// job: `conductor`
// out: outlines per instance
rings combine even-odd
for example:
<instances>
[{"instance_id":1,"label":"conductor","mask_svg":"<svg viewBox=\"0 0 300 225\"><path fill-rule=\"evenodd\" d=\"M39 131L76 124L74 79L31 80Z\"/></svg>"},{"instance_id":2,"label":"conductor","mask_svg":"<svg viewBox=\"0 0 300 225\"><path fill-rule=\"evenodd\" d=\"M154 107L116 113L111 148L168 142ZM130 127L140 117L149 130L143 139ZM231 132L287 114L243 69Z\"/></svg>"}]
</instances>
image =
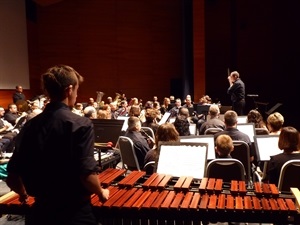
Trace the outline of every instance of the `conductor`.
<instances>
[{"instance_id":1,"label":"conductor","mask_svg":"<svg viewBox=\"0 0 300 225\"><path fill-rule=\"evenodd\" d=\"M245 107L245 86L244 82L240 79L240 76L238 72L236 71L232 71L228 77L229 85L230 85L227 91L227 92L231 97L232 104L232 108L240 117L240 115L244 115Z\"/></svg>"}]
</instances>

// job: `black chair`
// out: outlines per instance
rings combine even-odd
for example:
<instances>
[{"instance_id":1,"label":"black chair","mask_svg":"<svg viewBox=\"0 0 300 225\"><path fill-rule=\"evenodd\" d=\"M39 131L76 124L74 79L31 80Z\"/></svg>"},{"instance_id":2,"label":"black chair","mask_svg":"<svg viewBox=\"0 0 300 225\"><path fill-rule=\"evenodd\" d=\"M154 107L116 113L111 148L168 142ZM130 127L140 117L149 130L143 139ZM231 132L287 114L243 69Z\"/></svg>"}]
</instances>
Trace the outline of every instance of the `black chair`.
<instances>
[{"instance_id":1,"label":"black chair","mask_svg":"<svg viewBox=\"0 0 300 225\"><path fill-rule=\"evenodd\" d=\"M231 180L246 181L246 172L244 167L241 161L238 160L233 158L218 158L220 159L215 159L209 162L206 168L206 176L204 177L211 178L223 179L223 182L231 182Z\"/></svg>"},{"instance_id":2,"label":"black chair","mask_svg":"<svg viewBox=\"0 0 300 225\"><path fill-rule=\"evenodd\" d=\"M222 128L212 127L207 129L206 129L204 133L204 135L213 135L221 131L223 131L223 129Z\"/></svg>"},{"instance_id":3,"label":"black chair","mask_svg":"<svg viewBox=\"0 0 300 225\"><path fill-rule=\"evenodd\" d=\"M230 154L232 158L237 159L242 163L245 169L246 173L246 180L247 180L249 185L252 185L253 181L252 182L252 177L251 166L252 164L250 160L250 148L248 144L245 141L233 140L234 149Z\"/></svg>"},{"instance_id":4,"label":"black chair","mask_svg":"<svg viewBox=\"0 0 300 225\"><path fill-rule=\"evenodd\" d=\"M255 128L255 134L258 135L268 135L269 133L268 129L266 128Z\"/></svg>"},{"instance_id":5,"label":"black chair","mask_svg":"<svg viewBox=\"0 0 300 225\"><path fill-rule=\"evenodd\" d=\"M295 160L290 160L288 161L282 166L279 178L278 186L278 190L281 192L290 192L290 189L291 187L300 188L300 175L299 177L300 171L300 159L293 159Z\"/></svg>"},{"instance_id":6,"label":"black chair","mask_svg":"<svg viewBox=\"0 0 300 225\"><path fill-rule=\"evenodd\" d=\"M124 169L132 171L132 170L136 170L140 171L141 169L139 165L137 157L135 152L134 147L133 141L129 138L125 136L120 136L118 142L118 144L120 151L122 166Z\"/></svg>"},{"instance_id":7,"label":"black chair","mask_svg":"<svg viewBox=\"0 0 300 225\"><path fill-rule=\"evenodd\" d=\"M145 164L142 170L146 172L147 175L150 175L154 173L155 167L155 161L149 161L149 162Z\"/></svg>"}]
</instances>

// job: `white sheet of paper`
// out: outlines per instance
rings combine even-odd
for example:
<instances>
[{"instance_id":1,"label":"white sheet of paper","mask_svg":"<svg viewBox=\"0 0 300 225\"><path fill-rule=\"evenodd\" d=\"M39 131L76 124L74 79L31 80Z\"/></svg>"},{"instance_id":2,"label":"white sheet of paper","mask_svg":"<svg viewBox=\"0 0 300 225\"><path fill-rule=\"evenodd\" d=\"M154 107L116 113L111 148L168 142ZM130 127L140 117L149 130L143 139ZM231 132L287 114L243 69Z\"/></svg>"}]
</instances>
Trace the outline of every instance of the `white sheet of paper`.
<instances>
[{"instance_id":1,"label":"white sheet of paper","mask_svg":"<svg viewBox=\"0 0 300 225\"><path fill-rule=\"evenodd\" d=\"M169 175L177 177L186 176L191 176L194 178L201 179L204 177L206 166L206 152L207 150L205 146L196 146L174 145L161 145L160 152L157 167L157 173Z\"/></svg>"},{"instance_id":2,"label":"white sheet of paper","mask_svg":"<svg viewBox=\"0 0 300 225\"><path fill-rule=\"evenodd\" d=\"M276 155L282 153L283 151L279 149L278 144L279 136L274 136L265 138L261 137L257 137L256 140L256 145L258 149L260 160L261 161L268 161L270 160L270 156Z\"/></svg>"},{"instance_id":3,"label":"white sheet of paper","mask_svg":"<svg viewBox=\"0 0 300 225\"><path fill-rule=\"evenodd\" d=\"M208 144L207 159L208 160L212 160L216 158L215 149L214 137L205 137L197 136L199 137L192 138L188 138L180 139L180 142L185 143L183 142L198 143L206 143Z\"/></svg>"}]
</instances>

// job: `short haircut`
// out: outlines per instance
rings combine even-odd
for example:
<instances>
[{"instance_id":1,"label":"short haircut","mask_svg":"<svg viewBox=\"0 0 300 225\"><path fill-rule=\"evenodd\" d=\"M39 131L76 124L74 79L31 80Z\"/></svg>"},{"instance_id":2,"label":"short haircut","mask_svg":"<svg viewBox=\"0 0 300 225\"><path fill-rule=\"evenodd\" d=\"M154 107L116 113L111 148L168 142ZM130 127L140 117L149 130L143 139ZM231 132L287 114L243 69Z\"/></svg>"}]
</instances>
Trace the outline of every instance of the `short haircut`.
<instances>
[{"instance_id":1,"label":"short haircut","mask_svg":"<svg viewBox=\"0 0 300 225\"><path fill-rule=\"evenodd\" d=\"M226 126L234 126L237 122L237 118L238 116L236 112L232 110L229 110L225 112L224 117L224 121Z\"/></svg>"},{"instance_id":2,"label":"short haircut","mask_svg":"<svg viewBox=\"0 0 300 225\"><path fill-rule=\"evenodd\" d=\"M138 123L140 123L140 119L138 117L134 116L130 116L128 120L128 129L129 131L133 131L136 130L136 125L137 127Z\"/></svg>"},{"instance_id":3,"label":"short haircut","mask_svg":"<svg viewBox=\"0 0 300 225\"><path fill-rule=\"evenodd\" d=\"M270 114L267 119L267 123L273 128L273 131L277 131L281 129L284 123L284 118L279 112L275 112L271 114Z\"/></svg>"},{"instance_id":4,"label":"short haircut","mask_svg":"<svg viewBox=\"0 0 300 225\"><path fill-rule=\"evenodd\" d=\"M228 135L224 134L217 136L215 143L217 150L221 156L226 156L230 154L230 153L233 149L234 148L232 138Z\"/></svg>"},{"instance_id":5,"label":"short haircut","mask_svg":"<svg viewBox=\"0 0 300 225\"><path fill-rule=\"evenodd\" d=\"M74 85L78 85L83 82L83 77L76 71L71 67L66 65L57 65L59 66L55 66L48 69L47 72L42 75L42 80L43 88L49 96L51 100L51 98L56 98L54 99L60 100L64 99L64 95L65 89L71 85L76 86Z\"/></svg>"},{"instance_id":6,"label":"short haircut","mask_svg":"<svg viewBox=\"0 0 300 225\"><path fill-rule=\"evenodd\" d=\"M215 104L212 104L209 108L209 114L214 117L216 117L220 112L219 106Z\"/></svg>"}]
</instances>

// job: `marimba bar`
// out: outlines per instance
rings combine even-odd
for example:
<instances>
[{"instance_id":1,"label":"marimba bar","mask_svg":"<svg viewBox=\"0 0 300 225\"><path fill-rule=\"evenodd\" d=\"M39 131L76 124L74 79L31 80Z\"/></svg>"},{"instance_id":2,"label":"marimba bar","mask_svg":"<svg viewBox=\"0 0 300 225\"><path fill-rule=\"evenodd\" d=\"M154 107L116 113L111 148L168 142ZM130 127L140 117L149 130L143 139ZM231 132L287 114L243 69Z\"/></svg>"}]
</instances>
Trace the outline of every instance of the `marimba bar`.
<instances>
[{"instance_id":1,"label":"marimba bar","mask_svg":"<svg viewBox=\"0 0 300 225\"><path fill-rule=\"evenodd\" d=\"M121 170L109 168L98 175L101 183L110 190L110 197L105 203L99 202L98 196L92 194L91 201L96 215L99 215L99 220L104 224L114 224L126 221L131 223L148 224L157 224L161 221L170 221L182 224L199 224L200 221L241 222L280 223L295 223L300 221L300 217L293 198L281 198L275 185L255 183L252 191L248 191L244 181L231 181L230 190L226 191L222 190L223 181L221 179L205 178L197 182L191 177L185 177L173 178L172 176L155 173L146 178L144 171L133 171L125 177L125 170ZM18 195L10 193L0 200L0 213L5 214L23 214L30 210L30 206L33 202L33 198L30 198L29 204L21 205L18 201Z\"/></svg>"}]
</instances>

